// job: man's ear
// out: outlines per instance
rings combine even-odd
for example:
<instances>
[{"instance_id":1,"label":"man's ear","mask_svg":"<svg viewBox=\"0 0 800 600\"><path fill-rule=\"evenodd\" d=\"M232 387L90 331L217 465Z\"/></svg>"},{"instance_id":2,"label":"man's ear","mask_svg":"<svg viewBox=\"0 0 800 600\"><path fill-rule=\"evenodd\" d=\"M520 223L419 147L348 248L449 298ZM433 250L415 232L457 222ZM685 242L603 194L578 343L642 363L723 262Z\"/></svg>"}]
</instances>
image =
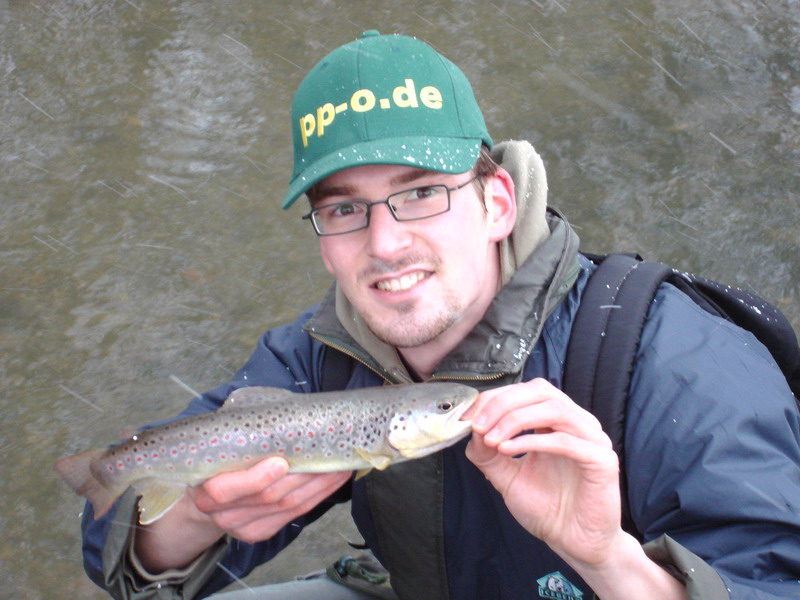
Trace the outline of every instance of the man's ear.
<instances>
[{"instance_id":1,"label":"man's ear","mask_svg":"<svg viewBox=\"0 0 800 600\"><path fill-rule=\"evenodd\" d=\"M499 241L507 237L511 232L514 226L516 218L516 203L513 179L506 170L499 168L497 172L486 181L485 192L485 202L490 230L490 241Z\"/></svg>"}]
</instances>

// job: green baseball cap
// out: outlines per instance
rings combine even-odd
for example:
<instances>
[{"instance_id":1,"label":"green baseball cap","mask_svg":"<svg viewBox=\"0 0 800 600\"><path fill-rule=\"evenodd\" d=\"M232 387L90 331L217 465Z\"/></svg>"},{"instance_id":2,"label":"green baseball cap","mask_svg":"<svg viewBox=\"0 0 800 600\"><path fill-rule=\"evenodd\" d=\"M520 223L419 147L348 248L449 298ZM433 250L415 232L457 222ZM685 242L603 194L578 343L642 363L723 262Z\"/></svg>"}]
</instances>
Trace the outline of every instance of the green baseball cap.
<instances>
[{"instance_id":1,"label":"green baseball cap","mask_svg":"<svg viewBox=\"0 0 800 600\"><path fill-rule=\"evenodd\" d=\"M336 171L355 166L374 164L401 164L447 173L464 173L476 163L482 143L491 148L492 142L470 84L461 70L427 44L415 38L395 34L383 35L376 31L366 31L356 40L334 50L319 62L301 82L292 105L292 126L295 168L282 207L287 208L313 185Z\"/></svg>"}]
</instances>

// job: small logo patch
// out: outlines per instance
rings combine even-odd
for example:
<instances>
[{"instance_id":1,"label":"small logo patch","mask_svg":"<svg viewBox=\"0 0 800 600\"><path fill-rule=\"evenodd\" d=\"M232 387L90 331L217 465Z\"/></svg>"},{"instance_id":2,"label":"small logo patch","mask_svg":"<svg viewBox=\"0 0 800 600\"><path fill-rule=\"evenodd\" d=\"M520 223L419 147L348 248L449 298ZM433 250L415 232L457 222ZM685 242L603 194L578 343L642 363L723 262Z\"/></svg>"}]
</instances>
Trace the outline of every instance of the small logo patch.
<instances>
[{"instance_id":1,"label":"small logo patch","mask_svg":"<svg viewBox=\"0 0 800 600\"><path fill-rule=\"evenodd\" d=\"M584 593L571 583L558 571L556 571L537 580L539 597L551 600L581 600Z\"/></svg>"}]
</instances>

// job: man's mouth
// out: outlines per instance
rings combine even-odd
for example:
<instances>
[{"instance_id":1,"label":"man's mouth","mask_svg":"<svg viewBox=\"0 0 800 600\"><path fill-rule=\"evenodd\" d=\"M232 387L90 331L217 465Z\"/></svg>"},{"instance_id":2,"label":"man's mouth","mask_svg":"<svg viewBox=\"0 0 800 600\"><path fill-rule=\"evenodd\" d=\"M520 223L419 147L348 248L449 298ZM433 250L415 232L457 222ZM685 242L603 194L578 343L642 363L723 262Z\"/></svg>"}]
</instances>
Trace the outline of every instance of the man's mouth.
<instances>
[{"instance_id":1,"label":"man's mouth","mask_svg":"<svg viewBox=\"0 0 800 600\"><path fill-rule=\"evenodd\" d=\"M414 272L406 274L400 277L379 280L375 285L378 290L390 292L398 292L407 290L428 277L431 273L424 271L414 271Z\"/></svg>"}]
</instances>

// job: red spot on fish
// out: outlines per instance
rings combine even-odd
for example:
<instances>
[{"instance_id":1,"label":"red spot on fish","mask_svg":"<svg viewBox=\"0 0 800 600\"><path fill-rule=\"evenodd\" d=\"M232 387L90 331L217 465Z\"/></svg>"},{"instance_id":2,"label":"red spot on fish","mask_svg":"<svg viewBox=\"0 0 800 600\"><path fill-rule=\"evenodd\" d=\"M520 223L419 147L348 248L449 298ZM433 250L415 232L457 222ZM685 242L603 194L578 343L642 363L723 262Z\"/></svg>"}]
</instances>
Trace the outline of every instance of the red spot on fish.
<instances>
[{"instance_id":1,"label":"red spot on fish","mask_svg":"<svg viewBox=\"0 0 800 600\"><path fill-rule=\"evenodd\" d=\"M113 473L114 467L112 464L108 464L107 466L107 470Z\"/></svg>"},{"instance_id":2,"label":"red spot on fish","mask_svg":"<svg viewBox=\"0 0 800 600\"><path fill-rule=\"evenodd\" d=\"M261 448L265 450L269 448L269 444L266 442L262 442L261 444Z\"/></svg>"},{"instance_id":3,"label":"red spot on fish","mask_svg":"<svg viewBox=\"0 0 800 600\"><path fill-rule=\"evenodd\" d=\"M187 459L185 464L191 467L193 464L193 459L189 458L191 459Z\"/></svg>"},{"instance_id":4,"label":"red spot on fish","mask_svg":"<svg viewBox=\"0 0 800 600\"><path fill-rule=\"evenodd\" d=\"M152 471L153 469L152 465L148 465L150 464L146 465L146 470Z\"/></svg>"},{"instance_id":5,"label":"red spot on fish","mask_svg":"<svg viewBox=\"0 0 800 600\"><path fill-rule=\"evenodd\" d=\"M212 463L213 461L214 460L210 457L208 457L204 460L208 463Z\"/></svg>"},{"instance_id":6,"label":"red spot on fish","mask_svg":"<svg viewBox=\"0 0 800 600\"><path fill-rule=\"evenodd\" d=\"M309 431L308 430L307 435L309 438L313 438L315 437L315 433L313 431Z\"/></svg>"},{"instance_id":7,"label":"red spot on fish","mask_svg":"<svg viewBox=\"0 0 800 600\"><path fill-rule=\"evenodd\" d=\"M193 453L197 451L197 446L193 445L192 444L189 448L190 452L194 452Z\"/></svg>"},{"instance_id":8,"label":"red spot on fish","mask_svg":"<svg viewBox=\"0 0 800 600\"><path fill-rule=\"evenodd\" d=\"M209 445L211 446L215 446L219 444L219 438L215 437L214 437L209 440Z\"/></svg>"},{"instance_id":9,"label":"red spot on fish","mask_svg":"<svg viewBox=\"0 0 800 600\"><path fill-rule=\"evenodd\" d=\"M353 428L352 424L348 424L348 426L344 429L344 433L345 433L349 434L352 430Z\"/></svg>"},{"instance_id":10,"label":"red spot on fish","mask_svg":"<svg viewBox=\"0 0 800 600\"><path fill-rule=\"evenodd\" d=\"M270 432L267 430L263 430L261 431L262 435L266 436L270 435Z\"/></svg>"},{"instance_id":11,"label":"red spot on fish","mask_svg":"<svg viewBox=\"0 0 800 600\"><path fill-rule=\"evenodd\" d=\"M226 441L230 441L231 437L230 433L226 433L223 435L223 439Z\"/></svg>"},{"instance_id":12,"label":"red spot on fish","mask_svg":"<svg viewBox=\"0 0 800 600\"><path fill-rule=\"evenodd\" d=\"M281 448L280 448L276 451L280 454L284 454L285 453L285 449Z\"/></svg>"},{"instance_id":13,"label":"red spot on fish","mask_svg":"<svg viewBox=\"0 0 800 600\"><path fill-rule=\"evenodd\" d=\"M206 442L204 441L200 441L198 445L200 449L206 448Z\"/></svg>"},{"instance_id":14,"label":"red spot on fish","mask_svg":"<svg viewBox=\"0 0 800 600\"><path fill-rule=\"evenodd\" d=\"M286 437L290 439L294 437L294 432L288 432L286 435Z\"/></svg>"},{"instance_id":15,"label":"red spot on fish","mask_svg":"<svg viewBox=\"0 0 800 600\"><path fill-rule=\"evenodd\" d=\"M227 456L226 454L220 454L219 457L222 460L226 460Z\"/></svg>"},{"instance_id":16,"label":"red spot on fish","mask_svg":"<svg viewBox=\"0 0 800 600\"><path fill-rule=\"evenodd\" d=\"M300 452L302 450L302 446L295 446L294 451L296 452Z\"/></svg>"},{"instance_id":17,"label":"red spot on fish","mask_svg":"<svg viewBox=\"0 0 800 600\"><path fill-rule=\"evenodd\" d=\"M122 469L124 468L124 463L122 461L118 461L117 464L117 468Z\"/></svg>"},{"instance_id":18,"label":"red spot on fish","mask_svg":"<svg viewBox=\"0 0 800 600\"><path fill-rule=\"evenodd\" d=\"M171 471L175 470L174 469L174 466L170 464L171 465L167 465L167 469Z\"/></svg>"},{"instance_id":19,"label":"red spot on fish","mask_svg":"<svg viewBox=\"0 0 800 600\"><path fill-rule=\"evenodd\" d=\"M181 443L179 446L179 450L182 452L184 452L186 449L186 445L185 443Z\"/></svg>"},{"instance_id":20,"label":"red spot on fish","mask_svg":"<svg viewBox=\"0 0 800 600\"><path fill-rule=\"evenodd\" d=\"M178 454L178 450L176 448L172 448L171 451L171 455L173 456L177 456Z\"/></svg>"},{"instance_id":21,"label":"red spot on fish","mask_svg":"<svg viewBox=\"0 0 800 600\"><path fill-rule=\"evenodd\" d=\"M158 459L159 455L158 452L153 452L151 456L152 458L157 459Z\"/></svg>"},{"instance_id":22,"label":"red spot on fish","mask_svg":"<svg viewBox=\"0 0 800 600\"><path fill-rule=\"evenodd\" d=\"M135 459L137 463L140 464L142 463L144 459L143 456L139 455Z\"/></svg>"},{"instance_id":23,"label":"red spot on fish","mask_svg":"<svg viewBox=\"0 0 800 600\"><path fill-rule=\"evenodd\" d=\"M335 430L336 429L332 426L329 426L327 429L328 432L333 433Z\"/></svg>"},{"instance_id":24,"label":"red spot on fish","mask_svg":"<svg viewBox=\"0 0 800 600\"><path fill-rule=\"evenodd\" d=\"M246 445L247 441L246 438L242 437L239 437L236 442L238 445L242 446Z\"/></svg>"}]
</instances>

